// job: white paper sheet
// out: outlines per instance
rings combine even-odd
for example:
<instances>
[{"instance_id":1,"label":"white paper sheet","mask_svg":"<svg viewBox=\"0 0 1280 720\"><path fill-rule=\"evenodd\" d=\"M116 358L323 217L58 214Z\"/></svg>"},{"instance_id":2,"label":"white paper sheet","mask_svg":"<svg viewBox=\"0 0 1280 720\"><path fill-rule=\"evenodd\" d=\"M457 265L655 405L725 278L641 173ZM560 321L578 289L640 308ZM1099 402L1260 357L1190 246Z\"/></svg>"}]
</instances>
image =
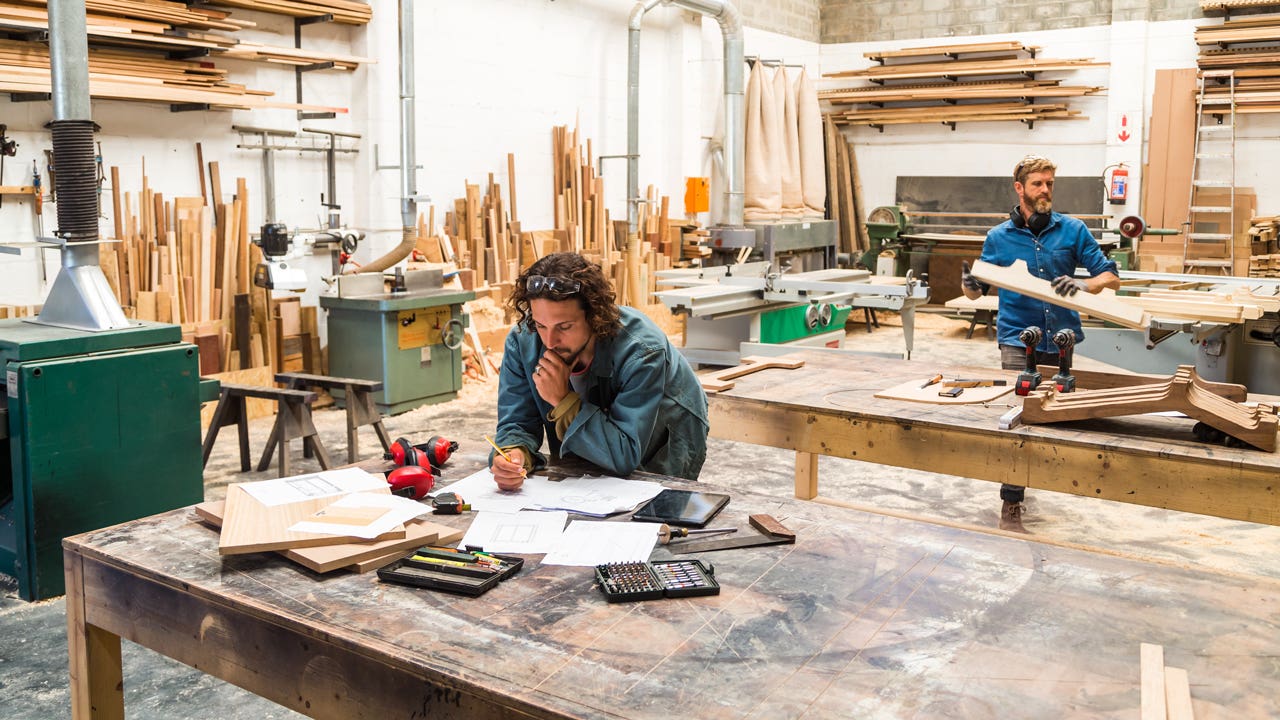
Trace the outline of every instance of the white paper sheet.
<instances>
[{"instance_id":1,"label":"white paper sheet","mask_svg":"<svg viewBox=\"0 0 1280 720\"><path fill-rule=\"evenodd\" d=\"M325 497L342 495L388 487L385 478L381 475L371 474L359 468L344 468L263 481L240 483L240 487L262 504L268 506L274 506Z\"/></svg>"},{"instance_id":2,"label":"white paper sheet","mask_svg":"<svg viewBox=\"0 0 1280 720\"><path fill-rule=\"evenodd\" d=\"M567 522L567 512L527 512L505 513L484 511L477 512L470 527L461 542L460 547L482 548L485 552L526 554L545 554L556 546Z\"/></svg>"},{"instance_id":3,"label":"white paper sheet","mask_svg":"<svg viewBox=\"0 0 1280 720\"><path fill-rule=\"evenodd\" d=\"M628 511L659 493L662 488L659 483L629 480L613 477L571 477L556 481L536 474L527 478L519 490L512 492L503 491L498 488L489 469L485 468L435 492L455 492L478 511L513 512L523 509L563 510L583 514L599 516Z\"/></svg>"},{"instance_id":4,"label":"white paper sheet","mask_svg":"<svg viewBox=\"0 0 1280 720\"><path fill-rule=\"evenodd\" d=\"M354 493L340 498L316 513L311 519L300 521L287 529L291 531L373 539L414 518L433 512L431 508L408 498L378 493Z\"/></svg>"},{"instance_id":5,"label":"white paper sheet","mask_svg":"<svg viewBox=\"0 0 1280 720\"><path fill-rule=\"evenodd\" d=\"M658 538L659 524L649 523L582 521L574 520L561 536L558 543L541 562L548 565L589 566L618 562L648 561Z\"/></svg>"}]
</instances>

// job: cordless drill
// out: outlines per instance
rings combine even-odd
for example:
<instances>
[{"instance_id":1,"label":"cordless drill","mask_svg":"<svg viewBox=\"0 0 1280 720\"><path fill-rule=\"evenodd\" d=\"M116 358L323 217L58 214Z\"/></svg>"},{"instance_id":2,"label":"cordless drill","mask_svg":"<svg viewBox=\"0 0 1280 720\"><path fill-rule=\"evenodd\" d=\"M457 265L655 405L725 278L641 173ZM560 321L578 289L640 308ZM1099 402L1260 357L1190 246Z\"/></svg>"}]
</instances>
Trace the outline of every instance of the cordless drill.
<instances>
[{"instance_id":1,"label":"cordless drill","mask_svg":"<svg viewBox=\"0 0 1280 720\"><path fill-rule=\"evenodd\" d=\"M1073 350L1076 339L1075 332L1069 329L1063 329L1055 333L1052 339L1053 343L1058 347L1059 357L1059 371L1052 379L1055 387L1055 391L1059 393L1067 393L1076 390L1076 380L1070 373Z\"/></svg>"},{"instance_id":2,"label":"cordless drill","mask_svg":"<svg viewBox=\"0 0 1280 720\"><path fill-rule=\"evenodd\" d=\"M1029 326L1019 333L1019 339L1026 347L1026 367L1016 380L1015 393L1020 396L1025 396L1036 389L1042 381L1042 377L1037 367L1037 347L1043 336L1042 330L1036 326Z\"/></svg>"}]
</instances>

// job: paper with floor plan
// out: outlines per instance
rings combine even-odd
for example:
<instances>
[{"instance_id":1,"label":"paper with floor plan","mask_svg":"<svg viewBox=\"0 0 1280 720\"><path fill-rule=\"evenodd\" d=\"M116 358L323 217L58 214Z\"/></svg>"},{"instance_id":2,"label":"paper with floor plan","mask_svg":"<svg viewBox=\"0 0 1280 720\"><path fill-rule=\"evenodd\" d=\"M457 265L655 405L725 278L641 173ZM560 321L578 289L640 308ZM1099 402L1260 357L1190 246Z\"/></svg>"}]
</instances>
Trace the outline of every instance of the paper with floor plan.
<instances>
[{"instance_id":1,"label":"paper with floor plan","mask_svg":"<svg viewBox=\"0 0 1280 720\"><path fill-rule=\"evenodd\" d=\"M288 531L332 535L339 535L370 539L375 538L417 517L433 512L433 508L408 498L388 494L354 493L340 498L317 512L312 516L289 527Z\"/></svg>"},{"instance_id":2,"label":"paper with floor plan","mask_svg":"<svg viewBox=\"0 0 1280 720\"><path fill-rule=\"evenodd\" d=\"M239 487L264 506L275 506L333 496L339 496L351 493L386 488L388 484L382 475L369 473L359 468L344 468L263 481L238 483Z\"/></svg>"},{"instance_id":3,"label":"paper with floor plan","mask_svg":"<svg viewBox=\"0 0 1280 720\"><path fill-rule=\"evenodd\" d=\"M542 475L530 475L518 491L508 492L498 488L489 469L485 468L436 492L455 492L476 511L514 512L524 509L559 510L602 517L611 514L629 511L658 494L663 487L656 482L628 480L614 477L571 477L554 481Z\"/></svg>"},{"instance_id":4,"label":"paper with floor plan","mask_svg":"<svg viewBox=\"0 0 1280 720\"><path fill-rule=\"evenodd\" d=\"M582 521L575 520L561 535L557 544L541 562L548 565L587 566L621 562L642 562L648 560L657 541L661 525L653 523Z\"/></svg>"},{"instance_id":5,"label":"paper with floor plan","mask_svg":"<svg viewBox=\"0 0 1280 720\"><path fill-rule=\"evenodd\" d=\"M538 512L530 511L510 513L483 511L476 513L471 525L461 542L460 547L482 548L485 552L526 554L544 554L556 546L567 522L567 512Z\"/></svg>"}]
</instances>

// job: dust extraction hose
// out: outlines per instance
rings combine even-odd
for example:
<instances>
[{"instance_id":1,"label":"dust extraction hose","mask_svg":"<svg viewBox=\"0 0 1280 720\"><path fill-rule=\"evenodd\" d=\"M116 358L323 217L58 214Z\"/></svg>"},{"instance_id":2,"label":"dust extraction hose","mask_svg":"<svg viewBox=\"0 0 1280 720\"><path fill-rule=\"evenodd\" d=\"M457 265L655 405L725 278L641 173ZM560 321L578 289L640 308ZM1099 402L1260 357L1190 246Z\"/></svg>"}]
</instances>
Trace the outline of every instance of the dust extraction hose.
<instances>
[{"instance_id":1,"label":"dust extraction hose","mask_svg":"<svg viewBox=\"0 0 1280 720\"><path fill-rule=\"evenodd\" d=\"M358 273L381 272L391 267L410 255L416 246L417 236L417 227L404 227L402 241L388 253L360 267Z\"/></svg>"}]
</instances>

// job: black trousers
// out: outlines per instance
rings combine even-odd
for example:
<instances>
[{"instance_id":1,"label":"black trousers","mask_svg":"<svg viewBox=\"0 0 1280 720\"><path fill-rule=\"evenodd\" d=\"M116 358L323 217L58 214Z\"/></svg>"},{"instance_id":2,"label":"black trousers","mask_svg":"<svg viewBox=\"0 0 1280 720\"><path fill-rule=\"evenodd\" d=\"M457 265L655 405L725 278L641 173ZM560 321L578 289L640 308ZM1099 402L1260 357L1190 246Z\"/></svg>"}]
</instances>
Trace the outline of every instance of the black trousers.
<instances>
[{"instance_id":1,"label":"black trousers","mask_svg":"<svg viewBox=\"0 0 1280 720\"><path fill-rule=\"evenodd\" d=\"M1007 370L1024 370L1026 363L1026 346L1002 345L998 347L1001 353L1001 368ZM1023 502L1025 495L1025 487L1011 484L1002 484L999 495L1004 502L1019 503ZM1038 364L1052 365L1056 366L1058 362L1058 353L1041 351L1037 350L1035 359Z\"/></svg>"}]
</instances>

